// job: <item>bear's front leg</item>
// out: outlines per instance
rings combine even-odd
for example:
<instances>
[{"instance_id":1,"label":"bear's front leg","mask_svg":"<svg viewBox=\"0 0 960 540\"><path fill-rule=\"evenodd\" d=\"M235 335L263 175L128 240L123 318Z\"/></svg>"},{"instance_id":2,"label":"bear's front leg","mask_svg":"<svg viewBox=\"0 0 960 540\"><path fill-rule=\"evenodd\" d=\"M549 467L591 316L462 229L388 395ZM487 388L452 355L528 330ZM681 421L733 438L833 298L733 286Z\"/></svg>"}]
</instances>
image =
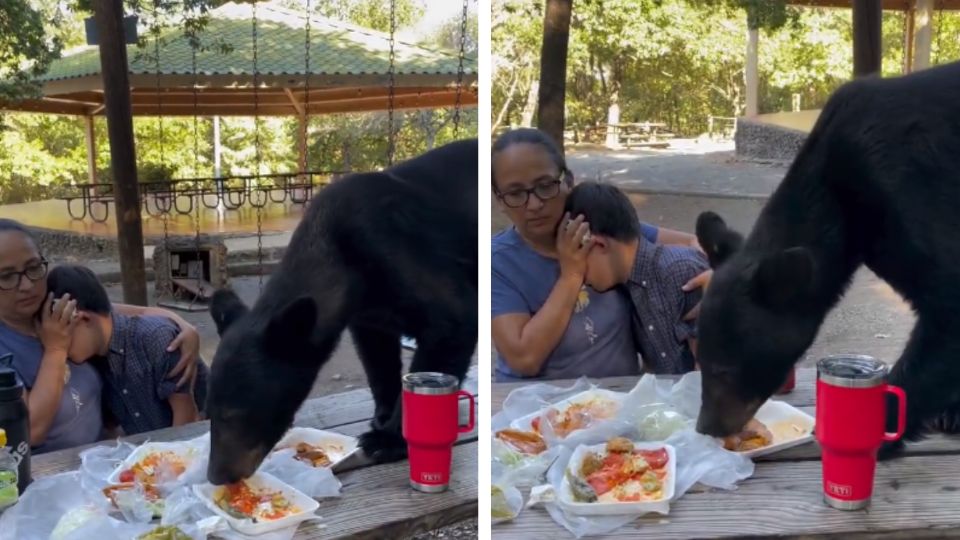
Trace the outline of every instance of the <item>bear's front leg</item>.
<instances>
[{"instance_id":1,"label":"bear's front leg","mask_svg":"<svg viewBox=\"0 0 960 540\"><path fill-rule=\"evenodd\" d=\"M367 456L377 463L386 463L403 460L407 457L407 447L406 442L402 435L402 398L398 398L387 421L383 422L376 418L371 421L372 429L359 437L359 445Z\"/></svg>"}]
</instances>

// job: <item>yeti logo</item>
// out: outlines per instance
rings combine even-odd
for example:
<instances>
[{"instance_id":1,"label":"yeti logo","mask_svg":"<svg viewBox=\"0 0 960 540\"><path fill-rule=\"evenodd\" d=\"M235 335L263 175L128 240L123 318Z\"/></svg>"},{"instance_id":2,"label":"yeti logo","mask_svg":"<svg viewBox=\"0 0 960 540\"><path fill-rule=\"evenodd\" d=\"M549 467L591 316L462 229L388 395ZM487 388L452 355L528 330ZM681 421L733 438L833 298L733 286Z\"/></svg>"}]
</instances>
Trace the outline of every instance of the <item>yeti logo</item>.
<instances>
[{"instance_id":1,"label":"yeti logo","mask_svg":"<svg viewBox=\"0 0 960 540\"><path fill-rule=\"evenodd\" d=\"M421 473L421 480L425 483L438 483L442 481L442 475L439 473Z\"/></svg>"},{"instance_id":2,"label":"yeti logo","mask_svg":"<svg viewBox=\"0 0 960 540\"><path fill-rule=\"evenodd\" d=\"M827 488L828 492L835 496L842 497L848 497L852 496L852 487L848 485L842 485L836 484L832 482L827 482Z\"/></svg>"}]
</instances>

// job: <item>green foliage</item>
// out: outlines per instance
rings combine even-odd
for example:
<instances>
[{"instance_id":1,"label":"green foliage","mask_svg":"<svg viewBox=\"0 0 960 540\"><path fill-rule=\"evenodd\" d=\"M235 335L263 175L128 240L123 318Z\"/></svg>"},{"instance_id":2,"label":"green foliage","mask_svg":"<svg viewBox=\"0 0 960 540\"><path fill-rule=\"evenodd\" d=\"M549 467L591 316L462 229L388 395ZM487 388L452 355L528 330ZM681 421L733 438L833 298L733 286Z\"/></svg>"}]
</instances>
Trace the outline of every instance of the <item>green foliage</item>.
<instances>
[{"instance_id":1,"label":"green foliage","mask_svg":"<svg viewBox=\"0 0 960 540\"><path fill-rule=\"evenodd\" d=\"M852 27L850 10L788 7L783 0L579 0L574 4L567 72L567 127L582 132L585 127L607 122L608 106L618 97L621 121L663 121L678 135L697 136L706 130L708 116L740 116L745 106L744 71L748 21L762 29L759 42L760 112L790 111L795 93L804 109L821 108L834 90L852 77ZM543 0L493 0L492 125L524 125L524 110L538 77ZM932 63L939 64L960 59L960 12L939 12L935 15ZM883 17L883 76L900 75L903 63L904 21L902 13L889 11Z\"/></svg>"},{"instance_id":2,"label":"green foliage","mask_svg":"<svg viewBox=\"0 0 960 540\"><path fill-rule=\"evenodd\" d=\"M0 113L0 204L39 200L66 193L70 185L88 182L85 127L82 119L47 115ZM140 182L151 182L171 179L214 176L212 118L134 118L134 132ZM387 112L322 116L311 118L309 128L308 169L324 171L371 170L385 166L387 151ZM247 175L259 172L264 174L297 171L298 120L288 117L260 117L258 130L255 118L220 118L221 168L222 175ZM395 112L397 140L396 159L403 160L453 140L453 110L428 110ZM332 3L313 0L311 4L321 15L339 18L358 25L389 31L389 12L375 9L383 6L382 0L338 0ZM140 5L149 30L141 40L140 54L153 55L153 33L166 25L175 6L160 0L158 20L152 21L152 1ZM95 119L97 181L111 182L109 147L105 120ZM81 20L87 15L76 12L64 15L70 24L42 30L69 47L84 43ZM459 48L460 19L458 15L421 40L425 46ZM413 25L424 11L419 0L396 0L398 27ZM459 138L475 136L477 129L477 110L464 108ZM468 19L467 55L476 53L477 33L476 12ZM197 48L221 47L215 39L198 34L203 26L199 22L184 32L198 31ZM198 0L191 0L197 15L205 12ZM288 7L301 10L304 4L297 0ZM223 2L204 2L208 8ZM0 25L5 13L0 8ZM2 50L4 36L0 36Z\"/></svg>"}]
</instances>

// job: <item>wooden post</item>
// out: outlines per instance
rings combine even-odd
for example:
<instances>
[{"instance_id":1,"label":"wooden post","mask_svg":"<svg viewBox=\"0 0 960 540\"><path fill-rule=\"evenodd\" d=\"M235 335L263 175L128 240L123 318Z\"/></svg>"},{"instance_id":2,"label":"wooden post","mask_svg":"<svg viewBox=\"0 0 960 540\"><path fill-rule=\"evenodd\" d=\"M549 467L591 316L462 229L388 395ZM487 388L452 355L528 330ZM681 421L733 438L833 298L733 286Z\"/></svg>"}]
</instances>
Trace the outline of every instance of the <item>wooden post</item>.
<instances>
[{"instance_id":1,"label":"wooden post","mask_svg":"<svg viewBox=\"0 0 960 540\"><path fill-rule=\"evenodd\" d=\"M914 71L925 69L930 66L932 38L932 29L934 9L934 0L917 0L916 7L917 18L915 24L915 41L913 67Z\"/></svg>"},{"instance_id":2,"label":"wooden post","mask_svg":"<svg viewBox=\"0 0 960 540\"><path fill-rule=\"evenodd\" d=\"M854 64L854 77L859 77L881 73L881 44L882 0L853 0L853 42Z\"/></svg>"},{"instance_id":3,"label":"wooden post","mask_svg":"<svg viewBox=\"0 0 960 540\"><path fill-rule=\"evenodd\" d=\"M94 117L89 115L83 117L85 122L85 129L88 163L88 183L93 184L97 182L96 167L96 149Z\"/></svg>"},{"instance_id":4,"label":"wooden post","mask_svg":"<svg viewBox=\"0 0 960 540\"><path fill-rule=\"evenodd\" d=\"M125 304L147 305L147 295L142 226L131 105L127 55L123 25L123 0L93 0L92 5L99 36L99 49L104 93L105 115L107 120L114 189L114 193L122 285Z\"/></svg>"},{"instance_id":5,"label":"wooden post","mask_svg":"<svg viewBox=\"0 0 960 540\"><path fill-rule=\"evenodd\" d=\"M746 97L746 117L754 117L759 114L758 99L759 86L758 73L758 52L759 32L758 28L748 28L748 37L746 57L745 75Z\"/></svg>"},{"instance_id":6,"label":"wooden post","mask_svg":"<svg viewBox=\"0 0 960 540\"><path fill-rule=\"evenodd\" d=\"M537 117L538 127L554 138L559 149L563 152L564 146L563 134L565 126L565 90L567 57L569 41L569 32L573 0L547 0L546 4L542 45Z\"/></svg>"},{"instance_id":7,"label":"wooden post","mask_svg":"<svg viewBox=\"0 0 960 540\"><path fill-rule=\"evenodd\" d=\"M299 172L306 172L307 168L307 117L305 113L298 115L299 120L298 127L298 160Z\"/></svg>"},{"instance_id":8,"label":"wooden post","mask_svg":"<svg viewBox=\"0 0 960 540\"><path fill-rule=\"evenodd\" d=\"M916 14L913 6L910 6L905 12L905 38L904 45L903 74L907 74L912 72L914 68L913 62L914 52L915 20Z\"/></svg>"}]
</instances>

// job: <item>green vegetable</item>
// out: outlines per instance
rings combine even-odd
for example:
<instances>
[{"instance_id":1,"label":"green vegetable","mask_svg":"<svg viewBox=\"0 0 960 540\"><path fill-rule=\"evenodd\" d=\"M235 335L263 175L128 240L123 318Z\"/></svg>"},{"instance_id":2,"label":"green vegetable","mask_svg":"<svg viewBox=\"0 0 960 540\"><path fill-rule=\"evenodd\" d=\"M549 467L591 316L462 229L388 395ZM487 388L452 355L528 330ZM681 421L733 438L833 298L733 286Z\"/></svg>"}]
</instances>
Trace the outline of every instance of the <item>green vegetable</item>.
<instances>
[{"instance_id":1,"label":"green vegetable","mask_svg":"<svg viewBox=\"0 0 960 540\"><path fill-rule=\"evenodd\" d=\"M515 517L507 502L505 495L499 486L493 486L492 489L491 514L493 519L511 519Z\"/></svg>"},{"instance_id":2,"label":"green vegetable","mask_svg":"<svg viewBox=\"0 0 960 540\"><path fill-rule=\"evenodd\" d=\"M138 537L138 540L191 540L190 536L184 533L178 528L174 526L161 526Z\"/></svg>"},{"instance_id":3,"label":"green vegetable","mask_svg":"<svg viewBox=\"0 0 960 540\"><path fill-rule=\"evenodd\" d=\"M573 498L577 502L585 502L589 503L596 502L598 499L596 492L591 485L581 478L573 474L568 469L565 474L570 485Z\"/></svg>"},{"instance_id":4,"label":"green vegetable","mask_svg":"<svg viewBox=\"0 0 960 540\"><path fill-rule=\"evenodd\" d=\"M14 471L4 470L0 472L0 507L5 507L13 504L18 501L17 475Z\"/></svg>"}]
</instances>

